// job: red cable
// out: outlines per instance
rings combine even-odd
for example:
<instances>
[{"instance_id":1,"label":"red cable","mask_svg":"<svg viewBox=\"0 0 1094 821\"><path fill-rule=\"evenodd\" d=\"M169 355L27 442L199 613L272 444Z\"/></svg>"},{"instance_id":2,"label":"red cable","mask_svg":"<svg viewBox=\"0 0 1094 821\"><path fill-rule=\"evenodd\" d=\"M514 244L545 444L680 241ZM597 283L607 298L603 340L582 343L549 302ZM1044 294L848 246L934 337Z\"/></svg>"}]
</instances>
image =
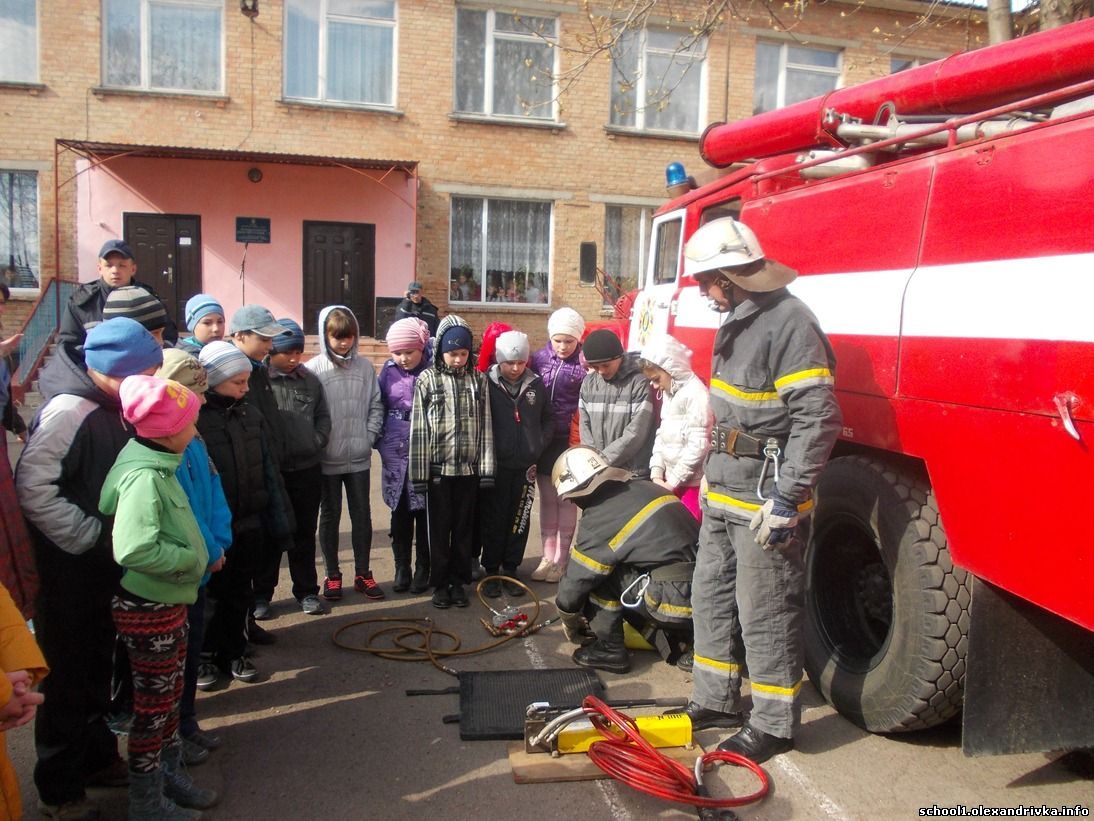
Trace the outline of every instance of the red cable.
<instances>
[{"instance_id":1,"label":"red cable","mask_svg":"<svg viewBox=\"0 0 1094 821\"><path fill-rule=\"evenodd\" d=\"M766 796L770 788L770 782L766 773L758 764L736 753L715 751L702 755L703 769L719 761L743 767L756 775L761 783L760 788L751 794L738 797L716 798L700 795L693 771L662 754L642 737L633 719L617 711L598 698L590 695L585 698L582 705L590 720L604 738L590 745L588 756L603 772L641 792L666 800L703 808L729 808L757 802Z\"/></svg>"}]
</instances>

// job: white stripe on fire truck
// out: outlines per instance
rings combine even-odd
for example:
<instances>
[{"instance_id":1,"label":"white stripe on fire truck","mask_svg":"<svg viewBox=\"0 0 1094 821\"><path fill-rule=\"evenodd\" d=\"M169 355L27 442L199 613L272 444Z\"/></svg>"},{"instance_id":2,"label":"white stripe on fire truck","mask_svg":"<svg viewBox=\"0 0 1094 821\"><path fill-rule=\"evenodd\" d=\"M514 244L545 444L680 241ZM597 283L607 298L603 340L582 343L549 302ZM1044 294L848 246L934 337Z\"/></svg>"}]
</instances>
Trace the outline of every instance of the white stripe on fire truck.
<instances>
[{"instance_id":1,"label":"white stripe on fire truck","mask_svg":"<svg viewBox=\"0 0 1094 821\"><path fill-rule=\"evenodd\" d=\"M1088 306L1094 302L1094 254L1074 254L921 267L913 277L908 269L820 274L799 277L789 288L813 310L827 334L899 337L903 321L903 335L918 337L1051 340L1094 342L1094 324L1089 321ZM709 326L709 317L694 309L678 311L676 325L698 329Z\"/></svg>"}]
</instances>

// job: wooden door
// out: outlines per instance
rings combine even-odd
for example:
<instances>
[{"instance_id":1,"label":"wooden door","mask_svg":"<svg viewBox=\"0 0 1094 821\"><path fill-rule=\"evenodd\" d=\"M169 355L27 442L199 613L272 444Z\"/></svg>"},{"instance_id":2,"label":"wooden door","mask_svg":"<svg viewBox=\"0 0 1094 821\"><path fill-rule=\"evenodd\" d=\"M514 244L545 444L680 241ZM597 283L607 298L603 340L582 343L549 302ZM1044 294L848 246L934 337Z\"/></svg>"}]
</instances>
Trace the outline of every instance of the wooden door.
<instances>
[{"instance_id":1,"label":"wooden door","mask_svg":"<svg viewBox=\"0 0 1094 821\"><path fill-rule=\"evenodd\" d=\"M184 312L186 301L201 290L202 281L201 262L200 216L190 215L142 214L126 213L123 222L125 239L133 251L137 267L136 279L152 287L167 306L168 312L175 320L180 330L185 329Z\"/></svg>"},{"instance_id":2,"label":"wooden door","mask_svg":"<svg viewBox=\"0 0 1094 821\"><path fill-rule=\"evenodd\" d=\"M375 335L375 226L371 224L318 222L304 221L303 297L305 333L318 333L318 313L323 307L333 304L341 304L350 308L356 316L363 336Z\"/></svg>"}]
</instances>

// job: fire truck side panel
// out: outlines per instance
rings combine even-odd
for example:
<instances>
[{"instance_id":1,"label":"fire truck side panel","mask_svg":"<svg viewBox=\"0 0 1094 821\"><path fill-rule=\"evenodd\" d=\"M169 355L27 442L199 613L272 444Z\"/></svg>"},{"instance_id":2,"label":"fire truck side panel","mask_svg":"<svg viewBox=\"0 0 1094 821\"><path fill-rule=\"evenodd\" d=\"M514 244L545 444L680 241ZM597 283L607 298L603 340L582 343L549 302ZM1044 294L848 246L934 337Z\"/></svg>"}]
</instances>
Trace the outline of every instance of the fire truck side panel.
<instances>
[{"instance_id":1,"label":"fire truck side panel","mask_svg":"<svg viewBox=\"0 0 1094 821\"><path fill-rule=\"evenodd\" d=\"M1042 416L916 400L901 400L894 404L898 428L903 431L902 451L924 455L954 563L981 577L1088 629L1094 629L1094 569L1082 513L1094 506L1094 461L1089 450L1068 437L1059 424ZM1094 442L1094 424L1080 422L1076 425L1084 442ZM1080 515L1072 524L1060 524L1067 510Z\"/></svg>"},{"instance_id":2,"label":"fire truck side panel","mask_svg":"<svg viewBox=\"0 0 1094 821\"><path fill-rule=\"evenodd\" d=\"M1090 252L1094 247L1091 230L1093 192L1090 165L1077 159L1094 156L1094 111L1067 122L1048 122L980 143L974 143L939 153L920 265L931 266ZM1043 282L1051 290L1057 283Z\"/></svg>"}]
</instances>

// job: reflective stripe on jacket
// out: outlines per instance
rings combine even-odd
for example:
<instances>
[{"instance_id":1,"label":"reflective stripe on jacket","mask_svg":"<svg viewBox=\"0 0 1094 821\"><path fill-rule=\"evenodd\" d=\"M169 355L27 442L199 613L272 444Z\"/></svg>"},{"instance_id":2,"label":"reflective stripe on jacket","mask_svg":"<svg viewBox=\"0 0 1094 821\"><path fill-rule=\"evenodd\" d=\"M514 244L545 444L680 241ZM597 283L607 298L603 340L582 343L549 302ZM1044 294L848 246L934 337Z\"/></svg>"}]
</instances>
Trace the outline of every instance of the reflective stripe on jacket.
<instances>
[{"instance_id":1,"label":"reflective stripe on jacket","mask_svg":"<svg viewBox=\"0 0 1094 821\"><path fill-rule=\"evenodd\" d=\"M784 288L771 293L753 294L735 309L720 328L715 339L710 394L715 424L736 428L761 439L772 437L786 443L779 455L778 493L806 513L812 508L812 490L840 432L842 419L834 391L835 355L810 308ZM762 504L756 488L764 467L764 460L712 452L708 455L705 472L709 487L706 504L738 521L748 521ZM774 486L774 464L767 464L763 492L766 497Z\"/></svg>"}]
</instances>

